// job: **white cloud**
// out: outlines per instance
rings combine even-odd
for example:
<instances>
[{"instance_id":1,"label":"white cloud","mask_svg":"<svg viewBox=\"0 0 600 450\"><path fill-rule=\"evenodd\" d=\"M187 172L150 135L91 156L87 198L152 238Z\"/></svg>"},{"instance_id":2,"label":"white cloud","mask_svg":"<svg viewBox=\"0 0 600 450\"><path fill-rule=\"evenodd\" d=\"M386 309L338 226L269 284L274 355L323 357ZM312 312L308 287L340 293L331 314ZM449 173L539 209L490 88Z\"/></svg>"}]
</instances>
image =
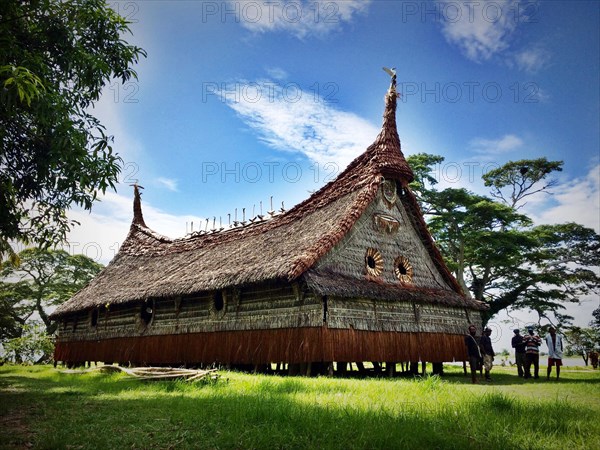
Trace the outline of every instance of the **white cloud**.
<instances>
[{"instance_id":1,"label":"white cloud","mask_svg":"<svg viewBox=\"0 0 600 450\"><path fill-rule=\"evenodd\" d=\"M277 80L284 80L288 77L288 73L284 70L278 67L271 67L273 68L268 68L266 71L269 76Z\"/></svg>"},{"instance_id":2,"label":"white cloud","mask_svg":"<svg viewBox=\"0 0 600 450\"><path fill-rule=\"evenodd\" d=\"M533 48L525 49L515 54L514 59L518 68L528 73L536 73L547 65L550 59L550 53L546 50L540 47L535 47Z\"/></svg>"},{"instance_id":3,"label":"white cloud","mask_svg":"<svg viewBox=\"0 0 600 450\"><path fill-rule=\"evenodd\" d=\"M465 56L472 61L479 62L489 60L492 56L505 50L509 47L509 39L517 25L514 14L509 13L517 6L518 2L514 0L504 0L487 3L483 2L459 2L448 0L442 0L438 2L442 19L442 32L448 42L459 47Z\"/></svg>"},{"instance_id":4,"label":"white cloud","mask_svg":"<svg viewBox=\"0 0 600 450\"><path fill-rule=\"evenodd\" d=\"M106 264L113 258L127 235L133 218L133 195L122 195L112 192L108 192L104 195L99 197L100 201L95 203L91 213L78 208L68 211L68 217L77 221L81 224L73 228L68 237L69 246L68 250L74 254L81 253L99 262ZM180 237L190 230L189 225L193 221L195 231L204 220L196 216L185 215L181 216L172 215L156 208L142 200L142 208L145 221L150 228L159 233L172 238Z\"/></svg>"},{"instance_id":5,"label":"white cloud","mask_svg":"<svg viewBox=\"0 0 600 450\"><path fill-rule=\"evenodd\" d=\"M300 39L304 38L310 35L323 36L333 31L337 31L345 23L351 22L355 15L366 12L371 0L345 0L341 1L321 0L285 0L277 1L229 0L230 8L235 11L237 19L246 28L254 32L261 33L282 31L287 32Z\"/></svg>"},{"instance_id":6,"label":"white cloud","mask_svg":"<svg viewBox=\"0 0 600 450\"><path fill-rule=\"evenodd\" d=\"M283 85L267 80L261 80L257 82L236 84L236 92L221 92L222 98L232 109L236 111L245 123L257 132L261 140L277 150L300 152L313 161L320 163L335 163L341 169L362 152L373 142L379 131L378 127L356 115L335 109L312 92L303 92L295 82Z\"/></svg>"},{"instance_id":7,"label":"white cloud","mask_svg":"<svg viewBox=\"0 0 600 450\"><path fill-rule=\"evenodd\" d=\"M550 53L539 44L530 48L511 51L512 38L519 26L530 21L529 14L536 14L538 6L531 3L518 0L498 0L491 2L458 2L454 0L438 0L436 4L438 8L442 26L442 32L448 43L458 47L465 57L472 61L479 63L491 60L500 55L508 66L517 68L528 73L534 73L545 67L550 59Z\"/></svg>"},{"instance_id":8,"label":"white cloud","mask_svg":"<svg viewBox=\"0 0 600 450\"><path fill-rule=\"evenodd\" d=\"M476 138L470 141L469 146L471 150L483 157L487 156L491 158L501 154L509 153L519 148L523 145L523 140L518 136L511 134L507 134L501 138L493 140L493 139Z\"/></svg>"},{"instance_id":9,"label":"white cloud","mask_svg":"<svg viewBox=\"0 0 600 450\"><path fill-rule=\"evenodd\" d=\"M173 192L178 192L177 181L178 180L162 177L160 177L155 180L159 183L159 184L165 187L169 190Z\"/></svg>"},{"instance_id":10,"label":"white cloud","mask_svg":"<svg viewBox=\"0 0 600 450\"><path fill-rule=\"evenodd\" d=\"M553 223L576 222L591 228L600 234L600 164L595 164L584 177L573 179L559 185L552 189L554 193L552 199L557 205L544 209L538 209L535 211L528 211L535 219L536 223L552 224Z\"/></svg>"}]
</instances>

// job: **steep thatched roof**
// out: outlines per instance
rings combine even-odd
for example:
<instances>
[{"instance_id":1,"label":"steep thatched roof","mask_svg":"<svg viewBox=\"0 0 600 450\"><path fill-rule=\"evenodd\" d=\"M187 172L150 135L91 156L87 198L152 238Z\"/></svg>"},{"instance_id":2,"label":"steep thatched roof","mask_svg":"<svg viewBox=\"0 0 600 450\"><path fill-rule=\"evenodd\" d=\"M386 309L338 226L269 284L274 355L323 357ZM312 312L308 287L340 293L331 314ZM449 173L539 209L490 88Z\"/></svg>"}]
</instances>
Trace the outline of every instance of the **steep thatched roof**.
<instances>
[{"instance_id":1,"label":"steep thatched roof","mask_svg":"<svg viewBox=\"0 0 600 450\"><path fill-rule=\"evenodd\" d=\"M134 216L129 233L118 253L106 268L87 286L55 311L54 318L73 312L107 304L124 303L154 297L183 295L270 280L296 280L304 274L309 286L323 293L340 294L352 292L362 295L386 296L385 289L375 288L367 283L360 287L357 283L333 277L325 281L322 274L307 274L308 270L346 234L376 195L383 177L395 178L408 190L407 185L414 177L401 151L395 117L397 97L394 80L386 96L386 104L382 128L374 143L336 178L306 200L288 211L269 220L216 233L194 235L180 239L173 239L157 234L147 227L143 218L139 190L135 187ZM429 234L414 196L410 192L404 203L410 209L413 224L445 281L454 291L429 292L427 299L467 306L460 288L446 267ZM393 290L395 296L400 288L396 286Z\"/></svg>"}]
</instances>

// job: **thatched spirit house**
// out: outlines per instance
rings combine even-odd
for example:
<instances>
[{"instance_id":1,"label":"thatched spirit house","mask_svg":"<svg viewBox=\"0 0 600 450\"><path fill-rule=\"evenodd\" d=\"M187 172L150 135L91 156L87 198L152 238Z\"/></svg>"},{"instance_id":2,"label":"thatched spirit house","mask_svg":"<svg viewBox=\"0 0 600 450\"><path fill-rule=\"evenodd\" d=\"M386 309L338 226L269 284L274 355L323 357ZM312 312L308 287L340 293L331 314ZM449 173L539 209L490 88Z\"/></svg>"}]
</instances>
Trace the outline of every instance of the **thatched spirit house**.
<instances>
[{"instance_id":1,"label":"thatched spirit house","mask_svg":"<svg viewBox=\"0 0 600 450\"><path fill-rule=\"evenodd\" d=\"M177 240L154 233L144 222L139 191L135 188L134 215L129 234L114 259L96 278L53 313L53 319L60 322L54 360L72 364L95 361L147 364L197 365L214 363L255 366L282 362L296 368L300 364L322 367L332 362L386 362L421 361L440 362L466 359L463 337L469 323L481 324L481 303L466 298L444 263L429 233L418 205L408 185L414 176L401 151L395 117L397 98L394 76L386 101L382 130L373 143L333 181L285 213L226 230L195 234Z\"/></svg>"}]
</instances>

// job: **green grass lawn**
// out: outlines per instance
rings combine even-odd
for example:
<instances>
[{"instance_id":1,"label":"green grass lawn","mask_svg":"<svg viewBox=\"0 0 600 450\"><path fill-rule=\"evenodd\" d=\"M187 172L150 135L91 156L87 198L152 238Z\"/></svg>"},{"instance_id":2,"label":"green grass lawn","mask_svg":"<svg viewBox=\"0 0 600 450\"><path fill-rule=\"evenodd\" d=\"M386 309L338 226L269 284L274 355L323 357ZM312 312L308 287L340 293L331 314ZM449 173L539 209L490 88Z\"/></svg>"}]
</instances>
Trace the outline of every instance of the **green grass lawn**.
<instances>
[{"instance_id":1,"label":"green grass lawn","mask_svg":"<svg viewBox=\"0 0 600 450\"><path fill-rule=\"evenodd\" d=\"M517 449L600 449L600 370L564 368L560 381L546 381L545 375L538 380L520 380L511 368L494 367L494 382L472 386L460 367L445 366L445 377L363 379L280 377L222 371L220 381L212 384L190 384L178 381L141 382L120 374L91 373L67 374L48 366L0 366L0 448L69 448L94 449L127 448L270 449L285 448L394 449L398 448Z\"/></svg>"}]
</instances>

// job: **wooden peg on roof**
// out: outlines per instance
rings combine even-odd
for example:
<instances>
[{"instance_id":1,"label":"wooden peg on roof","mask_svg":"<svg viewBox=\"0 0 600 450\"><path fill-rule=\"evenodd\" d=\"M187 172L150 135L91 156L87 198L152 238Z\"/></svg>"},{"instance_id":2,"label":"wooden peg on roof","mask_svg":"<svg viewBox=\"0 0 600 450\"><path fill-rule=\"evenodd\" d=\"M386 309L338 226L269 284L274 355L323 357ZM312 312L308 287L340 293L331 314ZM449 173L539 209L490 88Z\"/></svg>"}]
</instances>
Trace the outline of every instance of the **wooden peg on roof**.
<instances>
[{"instance_id":1,"label":"wooden peg on roof","mask_svg":"<svg viewBox=\"0 0 600 450\"><path fill-rule=\"evenodd\" d=\"M275 215L275 211L273 209L273 196L270 196L270 209L267 213L271 216L271 218Z\"/></svg>"}]
</instances>

